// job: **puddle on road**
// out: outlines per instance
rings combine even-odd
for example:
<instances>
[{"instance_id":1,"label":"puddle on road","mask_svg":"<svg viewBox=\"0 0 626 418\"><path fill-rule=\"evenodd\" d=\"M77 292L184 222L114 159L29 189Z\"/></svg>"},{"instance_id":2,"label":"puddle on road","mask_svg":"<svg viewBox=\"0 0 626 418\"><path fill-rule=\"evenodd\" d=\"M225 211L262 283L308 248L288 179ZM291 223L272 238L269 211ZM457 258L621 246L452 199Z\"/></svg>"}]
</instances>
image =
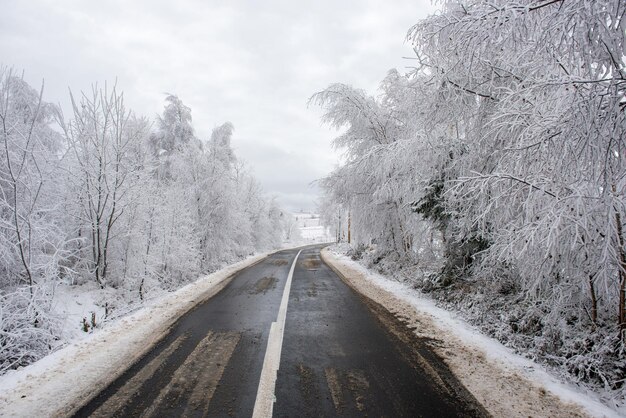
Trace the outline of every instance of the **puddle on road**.
<instances>
[{"instance_id":1,"label":"puddle on road","mask_svg":"<svg viewBox=\"0 0 626 418\"><path fill-rule=\"evenodd\" d=\"M287 260L279 259L275 259L277 260L273 260L272 259L271 264L278 266L281 266L289 264Z\"/></svg>"}]
</instances>

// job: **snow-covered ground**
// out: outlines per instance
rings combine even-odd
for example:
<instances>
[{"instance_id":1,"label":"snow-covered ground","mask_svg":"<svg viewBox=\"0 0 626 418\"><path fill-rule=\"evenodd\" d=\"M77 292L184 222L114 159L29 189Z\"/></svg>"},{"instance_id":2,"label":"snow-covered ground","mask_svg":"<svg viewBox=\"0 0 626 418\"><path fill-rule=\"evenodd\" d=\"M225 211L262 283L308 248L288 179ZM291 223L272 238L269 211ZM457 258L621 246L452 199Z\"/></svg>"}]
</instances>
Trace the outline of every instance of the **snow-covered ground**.
<instances>
[{"instance_id":1,"label":"snow-covered ground","mask_svg":"<svg viewBox=\"0 0 626 418\"><path fill-rule=\"evenodd\" d=\"M84 316L90 322L91 312L96 312L96 322L100 316L95 299L89 289L79 289L83 292L59 289L57 313L65 311L67 332L75 337L72 343L35 363L19 370L13 370L0 377L0 417L44 417L69 415L87 400L109 384L123 371L152 347L178 318L200 301L212 296L225 286L234 273L264 258L268 254L260 254L231 265L215 273L205 276L175 292L162 295L146 303L144 307L129 315L108 323L91 334L80 331L80 321ZM77 298L79 292L83 297Z\"/></svg>"},{"instance_id":2,"label":"snow-covered ground","mask_svg":"<svg viewBox=\"0 0 626 418\"><path fill-rule=\"evenodd\" d=\"M541 366L518 355L492 338L487 337L457 316L436 306L433 301L405 284L389 279L371 271L346 256L324 249L321 254L327 262L346 278L349 284L361 293L387 308L414 328L416 335L433 340L433 350L443 358L456 376L490 413L498 417L578 417L582 416L605 417L626 416L626 411L612 409L601 403L597 395L560 381Z\"/></svg>"},{"instance_id":3,"label":"snow-covered ground","mask_svg":"<svg viewBox=\"0 0 626 418\"><path fill-rule=\"evenodd\" d=\"M96 282L89 282L82 285L59 284L55 289L52 304L52 312L63 320L63 341L71 341L84 338L90 334L83 330L83 319L87 322L88 327L91 328L92 320L98 327L102 323L105 315L104 309L99 302L101 290Z\"/></svg>"},{"instance_id":4,"label":"snow-covered ground","mask_svg":"<svg viewBox=\"0 0 626 418\"><path fill-rule=\"evenodd\" d=\"M303 240L306 243L320 243L333 242L334 238L330 233L329 229L323 226L319 215L314 213L306 212L292 213L295 218Z\"/></svg>"},{"instance_id":5,"label":"snow-covered ground","mask_svg":"<svg viewBox=\"0 0 626 418\"><path fill-rule=\"evenodd\" d=\"M96 330L107 325L113 321L142 307L139 297L126 300L118 300L106 319L105 302L113 299L108 292L115 292L114 288L102 290L95 282L91 281L80 285L72 285L61 283L55 287L51 305L52 314L59 318L63 321L62 342L75 341L88 337L90 333L94 332L93 326L95 322ZM164 290L154 286L146 295L147 299L156 299L168 293ZM118 299L129 295L120 293L116 295ZM88 332L84 330L86 322Z\"/></svg>"}]
</instances>

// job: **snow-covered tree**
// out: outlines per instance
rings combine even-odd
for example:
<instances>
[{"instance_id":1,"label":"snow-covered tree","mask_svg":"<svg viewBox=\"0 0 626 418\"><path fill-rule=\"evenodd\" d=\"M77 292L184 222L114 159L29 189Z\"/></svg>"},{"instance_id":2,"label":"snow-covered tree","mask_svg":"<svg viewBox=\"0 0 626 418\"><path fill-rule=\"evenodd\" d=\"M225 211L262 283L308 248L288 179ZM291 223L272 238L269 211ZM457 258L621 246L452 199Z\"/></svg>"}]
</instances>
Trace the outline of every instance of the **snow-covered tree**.
<instances>
[{"instance_id":1,"label":"snow-covered tree","mask_svg":"<svg viewBox=\"0 0 626 418\"><path fill-rule=\"evenodd\" d=\"M620 339L626 338L626 248L624 238L626 202L626 112L626 3L618 0L586 1L541 0L522 2L515 0L452 0L440 2L441 11L423 20L409 30L408 38L415 50L414 69L404 77L393 70L381 84L380 96L374 97L352 87L334 84L311 99L325 109L324 120L334 126L347 128L334 142L346 151L346 162L322 182L333 205L352 219L353 245L371 243L379 255L423 262L428 236L436 257L444 257L445 265L436 276L439 283L450 284L462 279L489 283L497 288L515 289L522 301L540 312L538 320L555 347L566 347L567 334L575 329L598 332L589 363L579 360L562 360L578 373L614 384L624 377L605 358L600 368L595 361L609 352L618 358ZM605 337L604 330L611 330L616 340Z\"/></svg>"},{"instance_id":2,"label":"snow-covered tree","mask_svg":"<svg viewBox=\"0 0 626 418\"><path fill-rule=\"evenodd\" d=\"M625 152L623 140L626 127L624 112L625 71L624 14L626 7L622 1L538 1L521 4L514 1L487 1L444 2L442 13L421 22L410 30L409 37L414 43L420 70L428 73L447 102L461 103L462 107L450 112L449 105L441 104L454 119L462 121L459 134L464 148L451 162L456 176L446 179L448 209L456 215L457 235L478 234L490 244L482 257L482 269L510 262L526 288L544 297L562 298L562 292L569 292L565 299L591 305L592 321L597 321L599 299L609 304L617 302L618 322L622 331L626 329L623 293L626 283L623 239ZM588 294L587 302L579 297L580 291Z\"/></svg>"},{"instance_id":3,"label":"snow-covered tree","mask_svg":"<svg viewBox=\"0 0 626 418\"><path fill-rule=\"evenodd\" d=\"M206 144L194 136L190 109L177 96L167 95L165 108L154 129L148 119L136 116L124 106L123 93L106 85L71 99L73 113L67 122L58 108L43 101L41 94L6 68L0 74L0 345L0 372L27 364L43 356L60 343L62 322L52 314L56 285L83 285L98 288L97 304L104 310L103 320L113 312L128 312L153 295L153 290L171 291L207 272L260 251L272 250L282 244L285 226L283 212L272 199L267 198L258 184L237 159L231 144L234 127L228 122L216 128Z\"/></svg>"},{"instance_id":4,"label":"snow-covered tree","mask_svg":"<svg viewBox=\"0 0 626 418\"><path fill-rule=\"evenodd\" d=\"M167 94L166 99L166 105L162 116L158 116L157 121L158 131L151 136L151 142L154 151L157 155L170 154L180 149L191 142L195 142L195 137L192 122L191 109L185 105L176 95Z\"/></svg>"},{"instance_id":5,"label":"snow-covered tree","mask_svg":"<svg viewBox=\"0 0 626 418\"><path fill-rule=\"evenodd\" d=\"M90 95L82 94L80 102L76 102L72 95L74 118L65 129L70 150L71 157L68 162L71 173L68 180L72 186L69 192L75 194L74 198L78 206L75 214L77 218L75 237L80 240L79 246L80 256L86 263L87 270L101 288L106 287L109 279L110 253L119 241L118 226L129 205L133 203L132 195L138 184L136 180L141 169L140 161L134 161L132 151L135 143L143 141L147 131L145 124L130 123L132 114L124 107L123 95L117 92L115 85L110 91L106 85L104 89L94 87Z\"/></svg>"},{"instance_id":6,"label":"snow-covered tree","mask_svg":"<svg viewBox=\"0 0 626 418\"><path fill-rule=\"evenodd\" d=\"M58 178L61 146L61 137L51 126L57 113L56 108L42 100L43 88L38 92L30 87L22 78L15 75L11 69L0 68L0 226L0 328L0 371L25 365L48 353L60 333L59 322L50 314L52 285L64 274L69 272L62 267L67 255L64 249L65 240L59 225L60 202L58 198L58 186L54 180Z\"/></svg>"},{"instance_id":7,"label":"snow-covered tree","mask_svg":"<svg viewBox=\"0 0 626 418\"><path fill-rule=\"evenodd\" d=\"M58 231L58 225L54 218L59 202L56 197L57 187L50 176L58 175L61 141L60 135L51 128L56 110L53 106L42 101L43 86L39 93L7 69L1 69L0 74L0 144L2 156L0 160L0 215L3 226L0 231L0 286L25 284L31 287L41 279L57 275L57 265L63 255L63 240Z\"/></svg>"}]
</instances>

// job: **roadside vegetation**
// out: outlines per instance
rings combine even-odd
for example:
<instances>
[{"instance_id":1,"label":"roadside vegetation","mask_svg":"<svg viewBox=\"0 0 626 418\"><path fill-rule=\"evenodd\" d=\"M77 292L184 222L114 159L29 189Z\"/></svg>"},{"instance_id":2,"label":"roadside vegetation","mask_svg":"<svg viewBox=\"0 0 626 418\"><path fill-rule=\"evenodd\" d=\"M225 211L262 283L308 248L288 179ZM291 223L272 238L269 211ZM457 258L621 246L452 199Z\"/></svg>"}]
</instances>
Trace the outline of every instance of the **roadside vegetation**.
<instances>
[{"instance_id":1,"label":"roadside vegetation","mask_svg":"<svg viewBox=\"0 0 626 418\"><path fill-rule=\"evenodd\" d=\"M310 103L324 108L324 121L341 130L334 144L345 151L343 164L322 181L326 196L320 207L327 225L334 229L339 240L350 243L349 253L370 267L409 282L451 309L456 310L489 334L531 358L550 365L573 380L607 392L608 402L623 403L626 392L626 250L624 233L626 212L626 3L618 0L586 1L541 0L525 2L510 0L440 1L441 11L410 28L406 40L413 45L412 70L405 75L391 69L375 97L349 85L335 84L312 96Z\"/></svg>"},{"instance_id":2,"label":"roadside vegetation","mask_svg":"<svg viewBox=\"0 0 626 418\"><path fill-rule=\"evenodd\" d=\"M71 96L72 114L67 119L57 106L43 100L44 89L35 90L9 68L0 68L0 372L25 366L66 343L67 329L54 307L68 301L59 298L59 286L85 290L84 297L77 297L77 304L95 303L99 310L69 326L87 332L108 320L138 308L147 299L166 291L172 291L204 274L258 252L282 246L284 232L295 221L271 199L266 198L260 186L236 157L231 146L234 126L228 122L215 128L210 138L200 139L194 133L191 111L176 95L166 94L164 112L153 120L137 115L125 107L123 94L110 84Z\"/></svg>"}]
</instances>

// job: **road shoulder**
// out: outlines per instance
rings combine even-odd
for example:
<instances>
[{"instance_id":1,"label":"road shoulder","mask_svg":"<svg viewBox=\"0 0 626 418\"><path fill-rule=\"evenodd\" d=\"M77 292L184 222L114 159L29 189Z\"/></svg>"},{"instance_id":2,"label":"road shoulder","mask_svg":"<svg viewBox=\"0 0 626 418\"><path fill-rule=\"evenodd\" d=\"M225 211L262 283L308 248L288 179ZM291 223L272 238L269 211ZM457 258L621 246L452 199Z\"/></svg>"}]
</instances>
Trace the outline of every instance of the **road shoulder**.
<instances>
[{"instance_id":1,"label":"road shoulder","mask_svg":"<svg viewBox=\"0 0 626 418\"><path fill-rule=\"evenodd\" d=\"M466 323L443 309L437 308L433 303L406 285L389 280L368 270L359 264L344 256L336 254L326 248L321 251L322 258L348 285L364 296L381 305L399 318L418 336L432 341L432 348L446 363L454 374L492 416L522 417L535 416L566 417L601 416L619 416L616 412L569 385L558 382L538 365L517 355L499 343L479 333Z\"/></svg>"}]
</instances>

